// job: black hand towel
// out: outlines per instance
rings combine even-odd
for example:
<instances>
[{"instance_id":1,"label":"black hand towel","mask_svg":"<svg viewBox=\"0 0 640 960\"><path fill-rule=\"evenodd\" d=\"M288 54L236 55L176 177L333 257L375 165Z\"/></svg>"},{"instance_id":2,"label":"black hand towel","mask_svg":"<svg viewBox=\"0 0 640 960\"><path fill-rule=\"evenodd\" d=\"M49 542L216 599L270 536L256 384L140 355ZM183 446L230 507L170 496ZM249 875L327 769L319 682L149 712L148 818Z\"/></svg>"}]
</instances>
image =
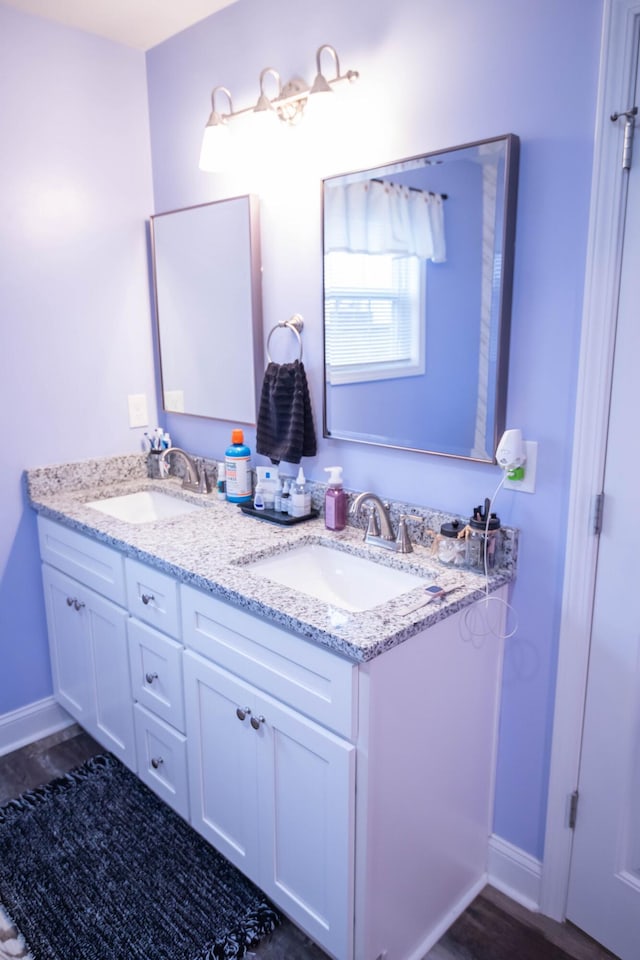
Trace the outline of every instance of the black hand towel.
<instances>
[{"instance_id":1,"label":"black hand towel","mask_svg":"<svg viewBox=\"0 0 640 960\"><path fill-rule=\"evenodd\" d=\"M268 456L275 465L283 460L292 463L299 463L302 457L316 456L316 438L307 380L303 363L297 360L291 363L281 364L269 362L264 377L257 425L256 446L257 453Z\"/></svg>"}]
</instances>

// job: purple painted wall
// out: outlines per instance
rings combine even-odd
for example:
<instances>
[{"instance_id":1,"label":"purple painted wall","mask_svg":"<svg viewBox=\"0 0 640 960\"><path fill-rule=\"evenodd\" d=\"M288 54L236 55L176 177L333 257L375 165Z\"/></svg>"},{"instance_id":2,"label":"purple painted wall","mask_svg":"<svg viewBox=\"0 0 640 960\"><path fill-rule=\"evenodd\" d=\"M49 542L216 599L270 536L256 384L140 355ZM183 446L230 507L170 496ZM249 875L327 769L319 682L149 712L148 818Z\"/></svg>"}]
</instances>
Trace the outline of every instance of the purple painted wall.
<instances>
[{"instance_id":1,"label":"purple painted wall","mask_svg":"<svg viewBox=\"0 0 640 960\"><path fill-rule=\"evenodd\" d=\"M504 522L522 528L519 577L511 598L519 625L516 637L507 642L497 777L495 831L534 856L542 856L574 408L574 397L582 302L602 0L396 0L373 0L368 4L305 0L242 0L147 54L155 212L251 191L261 196L265 334L279 321L299 311L305 317L304 348L317 425L321 423L322 341L320 181L324 177L510 132L521 137L521 153L508 421L540 444L536 495L502 492L496 506ZM327 41L337 48L343 68L359 69L362 80L347 92L326 135L309 119L273 148L248 148L246 167L227 174L202 174L196 164L212 86L228 85L236 110L256 102L260 69L272 65L287 79L296 74L313 81L316 48ZM324 479L323 466L342 462L347 486L464 513L494 490L501 474L493 467L321 439L317 459L304 465L310 478ZM174 440L202 454L220 456L228 442L230 424L172 416L166 420Z\"/></svg>"},{"instance_id":2,"label":"purple painted wall","mask_svg":"<svg viewBox=\"0 0 640 960\"><path fill-rule=\"evenodd\" d=\"M0 716L51 694L35 517L26 505L20 477L27 467L139 449L139 432L128 429L127 394L146 392L153 419L156 405L148 295L145 220L152 207L145 59L142 53L22 13L0 3L0 56L4 91L0 101L0 171L0 415L2 442L0 473Z\"/></svg>"},{"instance_id":3,"label":"purple painted wall","mask_svg":"<svg viewBox=\"0 0 640 960\"><path fill-rule=\"evenodd\" d=\"M517 637L507 642L497 777L495 832L537 857L542 854L585 254L602 0L372 0L367 6L342 0L240 0L146 54L153 178L151 194L144 55L0 6L0 59L11 93L0 101L2 173L0 232L0 399L3 441L0 475L0 716L51 694L34 517L25 505L20 476L24 467L138 449L139 432L128 429L126 395L146 391L152 419L155 401L144 223L150 213L250 192L261 195L265 337L275 323L299 311L305 316L304 347L317 425L321 424L322 344L320 185L321 178L512 131L522 139L508 419L541 447L535 496L503 492L496 506L504 522L522 528L521 569L511 598L519 623ZM196 164L212 86L226 83L238 108L256 102L259 70L271 64L287 79L296 74L313 80L315 50L325 41L336 45L343 67L359 69L361 80L338 105L329 135L309 120L271 149L248 150L246 167L224 175L202 175ZM348 486L463 513L495 490L498 468L321 439L318 457L305 466L312 479L324 479L323 466L342 462ZM220 456L228 442L230 424L173 416L165 420L176 442L201 454Z\"/></svg>"}]
</instances>

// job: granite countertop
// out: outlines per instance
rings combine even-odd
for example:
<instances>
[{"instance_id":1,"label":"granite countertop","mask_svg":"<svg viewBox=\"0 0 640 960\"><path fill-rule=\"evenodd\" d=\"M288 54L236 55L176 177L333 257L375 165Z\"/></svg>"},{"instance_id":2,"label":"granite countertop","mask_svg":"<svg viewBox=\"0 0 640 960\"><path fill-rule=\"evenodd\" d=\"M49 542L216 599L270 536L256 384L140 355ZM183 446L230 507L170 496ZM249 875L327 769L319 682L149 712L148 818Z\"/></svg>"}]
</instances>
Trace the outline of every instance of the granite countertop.
<instances>
[{"instance_id":1,"label":"granite countertop","mask_svg":"<svg viewBox=\"0 0 640 960\"><path fill-rule=\"evenodd\" d=\"M363 530L348 525L343 532L326 531L322 517L284 528L243 514L237 505L217 499L216 494L201 495L184 492L178 479L149 480L144 456L131 455L96 461L30 470L25 473L29 501L38 513L115 548L178 579L358 662L365 662L481 598L486 590L485 576L470 571L445 567L433 559L429 546L415 545L413 554L397 555L363 543ZM454 592L408 615L402 612L425 597L423 586L364 612L350 612L278 584L252 572L245 564L300 543L331 544L382 564L424 576L426 585L437 584ZM201 505L201 509L178 517L145 524L133 524L119 520L86 505L88 501L122 495L143 490L160 490ZM487 589L492 592L514 578L511 564L492 572Z\"/></svg>"}]
</instances>

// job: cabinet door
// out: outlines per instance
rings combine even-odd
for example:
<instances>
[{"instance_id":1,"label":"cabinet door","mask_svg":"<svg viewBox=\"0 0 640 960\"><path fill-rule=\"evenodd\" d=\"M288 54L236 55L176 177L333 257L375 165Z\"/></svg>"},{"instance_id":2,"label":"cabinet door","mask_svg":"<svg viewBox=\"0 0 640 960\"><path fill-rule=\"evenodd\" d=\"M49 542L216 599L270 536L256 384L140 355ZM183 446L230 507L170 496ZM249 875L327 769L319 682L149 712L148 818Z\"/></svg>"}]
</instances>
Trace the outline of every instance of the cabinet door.
<instances>
[{"instance_id":1,"label":"cabinet door","mask_svg":"<svg viewBox=\"0 0 640 960\"><path fill-rule=\"evenodd\" d=\"M90 652L86 639L85 619L82 614L84 600L77 595L86 592L78 583L55 569L44 564L43 569L43 580L54 693L56 699L83 727L88 728L92 721L92 699Z\"/></svg>"},{"instance_id":2,"label":"cabinet door","mask_svg":"<svg viewBox=\"0 0 640 960\"><path fill-rule=\"evenodd\" d=\"M262 890L327 951L338 957L351 957L353 927L354 863L355 747L296 712L266 697L256 696L254 714L260 723L257 733L257 773L261 851L259 884Z\"/></svg>"},{"instance_id":3,"label":"cabinet door","mask_svg":"<svg viewBox=\"0 0 640 960\"><path fill-rule=\"evenodd\" d=\"M56 569L43 565L43 574L55 695L59 702L103 746L111 751L128 766L135 770L135 744L126 629L127 612Z\"/></svg>"},{"instance_id":4,"label":"cabinet door","mask_svg":"<svg viewBox=\"0 0 640 960\"><path fill-rule=\"evenodd\" d=\"M197 654L186 651L184 665L188 755L192 825L258 885L267 895L325 948L338 957L351 956L353 909L355 747Z\"/></svg>"},{"instance_id":5,"label":"cabinet door","mask_svg":"<svg viewBox=\"0 0 640 960\"><path fill-rule=\"evenodd\" d=\"M185 652L184 660L185 700L191 820L192 825L225 856L258 884L258 876L256 750L257 738L250 724L253 689L210 662L191 652Z\"/></svg>"}]
</instances>

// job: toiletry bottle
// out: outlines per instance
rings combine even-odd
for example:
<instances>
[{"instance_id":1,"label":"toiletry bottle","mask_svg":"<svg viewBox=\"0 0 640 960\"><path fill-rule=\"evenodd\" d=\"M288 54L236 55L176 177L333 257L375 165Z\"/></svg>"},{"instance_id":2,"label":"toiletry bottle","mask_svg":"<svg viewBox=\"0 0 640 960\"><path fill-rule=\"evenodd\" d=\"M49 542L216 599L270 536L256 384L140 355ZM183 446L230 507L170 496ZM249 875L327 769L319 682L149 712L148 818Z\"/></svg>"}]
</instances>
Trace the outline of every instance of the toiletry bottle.
<instances>
[{"instance_id":1,"label":"toiletry bottle","mask_svg":"<svg viewBox=\"0 0 640 960\"><path fill-rule=\"evenodd\" d=\"M217 465L217 473L216 490L218 499L225 500L226 498L226 486L225 463L220 461Z\"/></svg>"},{"instance_id":2,"label":"toiletry bottle","mask_svg":"<svg viewBox=\"0 0 640 960\"><path fill-rule=\"evenodd\" d=\"M281 512L284 514L289 514L290 510L290 482L287 480L283 480L283 488L281 496Z\"/></svg>"},{"instance_id":3,"label":"toiletry bottle","mask_svg":"<svg viewBox=\"0 0 640 960\"><path fill-rule=\"evenodd\" d=\"M274 511L278 513L282 511L282 484L281 479L278 475L276 482L276 486L274 494L274 503L273 507Z\"/></svg>"},{"instance_id":4,"label":"toiletry bottle","mask_svg":"<svg viewBox=\"0 0 640 960\"><path fill-rule=\"evenodd\" d=\"M304 517L309 515L311 510L311 498L306 483L302 465L299 469L298 474L292 489L290 500L290 515L296 517Z\"/></svg>"},{"instance_id":5,"label":"toiletry bottle","mask_svg":"<svg viewBox=\"0 0 640 960\"><path fill-rule=\"evenodd\" d=\"M265 502L263 492L263 485L262 481L258 481L256 485L254 496L253 505L255 510L265 510Z\"/></svg>"},{"instance_id":6,"label":"toiletry bottle","mask_svg":"<svg viewBox=\"0 0 640 960\"><path fill-rule=\"evenodd\" d=\"M237 503L248 502L252 499L252 488L250 464L251 454L249 447L244 444L244 437L242 429L233 429L232 434L232 444L225 452L226 497L228 501Z\"/></svg>"},{"instance_id":7,"label":"toiletry bottle","mask_svg":"<svg viewBox=\"0 0 640 960\"><path fill-rule=\"evenodd\" d=\"M324 470L330 474L327 490L325 496L325 527L330 530L339 531L345 529L347 512L346 507L346 495L344 492L342 482L342 475L343 467L327 467Z\"/></svg>"}]
</instances>

